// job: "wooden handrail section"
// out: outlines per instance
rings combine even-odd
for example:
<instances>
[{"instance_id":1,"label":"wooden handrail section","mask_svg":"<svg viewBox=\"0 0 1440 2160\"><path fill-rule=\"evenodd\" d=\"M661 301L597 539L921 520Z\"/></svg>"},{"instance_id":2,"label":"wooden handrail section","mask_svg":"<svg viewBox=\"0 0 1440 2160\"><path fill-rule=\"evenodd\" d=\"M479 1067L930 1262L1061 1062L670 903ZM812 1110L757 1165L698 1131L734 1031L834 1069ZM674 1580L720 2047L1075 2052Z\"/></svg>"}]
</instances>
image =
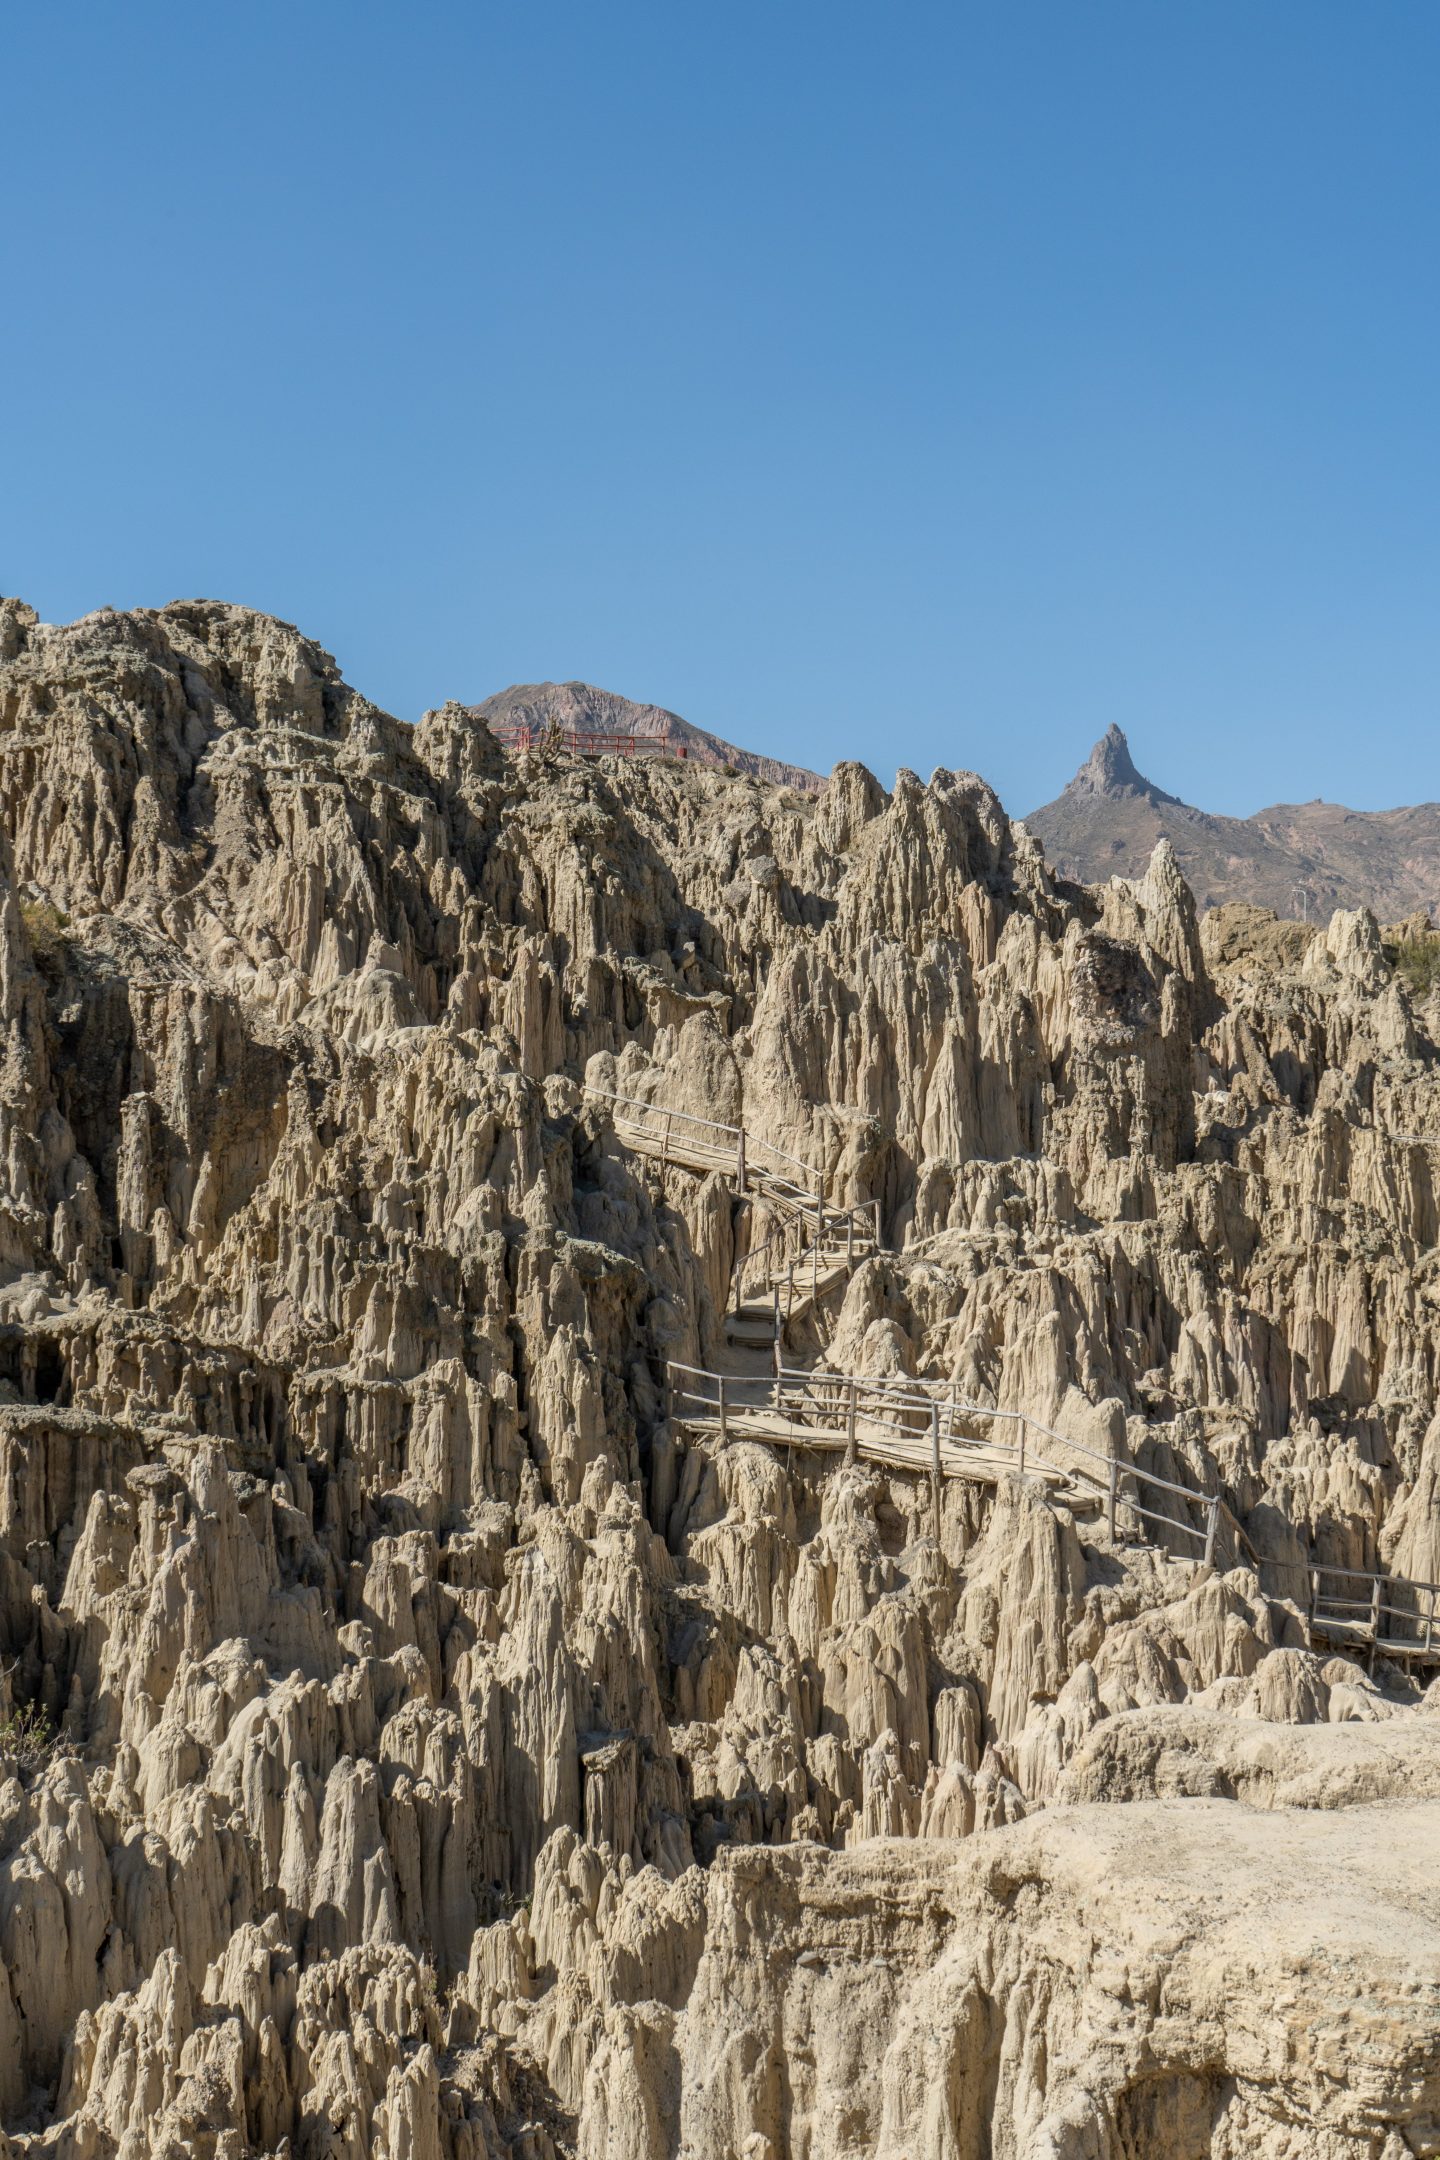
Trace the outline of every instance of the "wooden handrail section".
<instances>
[{"instance_id":1,"label":"wooden handrail section","mask_svg":"<svg viewBox=\"0 0 1440 2160\"><path fill-rule=\"evenodd\" d=\"M657 1160L704 1172L719 1169L732 1177L741 1195L761 1200L781 1218L775 1230L736 1262L732 1280L732 1304L738 1315L754 1297L774 1308L782 1321L818 1303L825 1292L850 1274L857 1263L880 1249L880 1206L878 1200L845 1207L829 1204L810 1166L742 1125L732 1125L586 1084L584 1095L607 1105L616 1134L628 1146Z\"/></svg>"},{"instance_id":2,"label":"wooden handrail section","mask_svg":"<svg viewBox=\"0 0 1440 2160\"><path fill-rule=\"evenodd\" d=\"M1317 1565L1309 1569L1309 1622L1312 1641L1364 1652L1371 1671L1379 1655L1404 1662L1440 1665L1440 1584L1370 1571Z\"/></svg>"},{"instance_id":3,"label":"wooden handrail section","mask_svg":"<svg viewBox=\"0 0 1440 2160\"><path fill-rule=\"evenodd\" d=\"M797 1158L739 1127L586 1084L584 1095L608 1106L618 1138L638 1151L697 1170L726 1169L742 1195L762 1198L782 1216L774 1231L736 1263L733 1286L737 1316L773 1316L773 1375L723 1373L672 1362L666 1369L672 1417L695 1428L818 1450L930 1471L938 1516L940 1479L946 1475L993 1477L1008 1468L1063 1489L1070 1502L1105 1510L1112 1540L1118 1538L1121 1516L1197 1542L1207 1564L1221 1558L1221 1500L1091 1449L1023 1414L960 1400L954 1385L910 1379L899 1380L783 1366L781 1350L785 1322L813 1306L862 1259L880 1250L879 1202L835 1209L809 1182L815 1174ZM980 1419L1016 1434L980 1442L963 1427ZM1201 1513L1200 1527L1177 1508L1144 1504L1163 1495ZM745 1304L759 1290L761 1305Z\"/></svg>"},{"instance_id":4,"label":"wooden handrail section","mask_svg":"<svg viewBox=\"0 0 1440 2160\"><path fill-rule=\"evenodd\" d=\"M1216 1560L1222 1501L1081 1444L1023 1413L962 1400L952 1383L890 1379L781 1365L770 1376L722 1373L673 1361L666 1367L671 1415L679 1423L716 1432L724 1443L740 1437L828 1452L940 1476L981 1477L989 1483L1004 1469L1039 1479L1068 1499L1105 1512L1112 1538L1118 1540L1122 1517L1149 1522L1199 1545L1205 1562ZM1199 1527L1186 1516L1144 1504L1161 1493L1173 1496L1203 1517ZM966 1427L984 1419L1015 1434L981 1441Z\"/></svg>"},{"instance_id":5,"label":"wooden handrail section","mask_svg":"<svg viewBox=\"0 0 1440 2160\"><path fill-rule=\"evenodd\" d=\"M800 1159L740 1127L586 1084L582 1091L587 1097L611 1105L614 1124L628 1126L650 1152L673 1143L707 1148L736 1166L782 1178L798 1172L797 1194L811 1200L816 1197L807 1188L815 1173Z\"/></svg>"}]
</instances>

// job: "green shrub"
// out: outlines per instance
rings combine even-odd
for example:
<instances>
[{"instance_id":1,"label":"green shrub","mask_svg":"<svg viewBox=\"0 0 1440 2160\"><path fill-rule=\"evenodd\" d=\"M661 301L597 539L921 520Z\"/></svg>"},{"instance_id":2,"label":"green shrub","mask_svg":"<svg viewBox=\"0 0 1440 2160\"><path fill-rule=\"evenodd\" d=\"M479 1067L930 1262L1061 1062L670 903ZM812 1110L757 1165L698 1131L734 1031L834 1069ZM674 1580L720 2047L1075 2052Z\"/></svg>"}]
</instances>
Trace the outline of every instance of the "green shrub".
<instances>
[{"instance_id":1,"label":"green shrub","mask_svg":"<svg viewBox=\"0 0 1440 2160\"><path fill-rule=\"evenodd\" d=\"M14 1708L0 1722L0 1754L18 1761L23 1770L42 1767L58 1750L62 1742L47 1713L40 1705L32 1703Z\"/></svg>"},{"instance_id":2,"label":"green shrub","mask_svg":"<svg viewBox=\"0 0 1440 2160\"><path fill-rule=\"evenodd\" d=\"M1440 934L1431 933L1427 935L1409 936L1398 942L1386 946L1386 953L1397 975L1413 998L1424 999L1440 986Z\"/></svg>"},{"instance_id":3,"label":"green shrub","mask_svg":"<svg viewBox=\"0 0 1440 2160\"><path fill-rule=\"evenodd\" d=\"M37 964L42 966L59 964L63 959L69 923L69 917L52 902L42 899L25 899L20 902L20 911Z\"/></svg>"}]
</instances>

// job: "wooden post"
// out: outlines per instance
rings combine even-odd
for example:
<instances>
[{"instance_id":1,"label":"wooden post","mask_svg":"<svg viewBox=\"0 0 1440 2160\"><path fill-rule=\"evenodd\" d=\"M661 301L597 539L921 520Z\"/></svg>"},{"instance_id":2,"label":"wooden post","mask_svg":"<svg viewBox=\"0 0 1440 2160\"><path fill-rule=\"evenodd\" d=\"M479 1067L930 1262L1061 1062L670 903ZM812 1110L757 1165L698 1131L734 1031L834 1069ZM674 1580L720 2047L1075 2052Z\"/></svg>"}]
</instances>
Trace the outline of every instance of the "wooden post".
<instances>
[{"instance_id":1,"label":"wooden post","mask_svg":"<svg viewBox=\"0 0 1440 2160\"><path fill-rule=\"evenodd\" d=\"M819 1235L817 1227L817 1237L816 1242L812 1247L812 1302L818 1310L818 1265Z\"/></svg>"},{"instance_id":2,"label":"wooden post","mask_svg":"<svg viewBox=\"0 0 1440 2160\"><path fill-rule=\"evenodd\" d=\"M1023 1477L1025 1473L1026 1463L1026 1443L1027 1421L1022 1414L1020 1421L1019 1462L1019 1474Z\"/></svg>"},{"instance_id":3,"label":"wooden post","mask_svg":"<svg viewBox=\"0 0 1440 2160\"><path fill-rule=\"evenodd\" d=\"M847 1441L844 1461L847 1466L852 1465L856 1458L857 1434L857 1381L852 1374L848 1384L847 1429Z\"/></svg>"},{"instance_id":4,"label":"wooden post","mask_svg":"<svg viewBox=\"0 0 1440 2160\"><path fill-rule=\"evenodd\" d=\"M874 1224L874 1248L877 1253L881 1249L881 1203L878 1198L873 1202Z\"/></svg>"},{"instance_id":5,"label":"wooden post","mask_svg":"<svg viewBox=\"0 0 1440 2160\"><path fill-rule=\"evenodd\" d=\"M788 1264L787 1279L787 1301L786 1314L787 1322L793 1312L794 1298L794 1264L793 1260Z\"/></svg>"},{"instance_id":6,"label":"wooden post","mask_svg":"<svg viewBox=\"0 0 1440 2160\"><path fill-rule=\"evenodd\" d=\"M1218 1493L1212 1496L1208 1505L1204 1552L1204 1565L1213 1566L1218 1528L1220 1499Z\"/></svg>"},{"instance_id":7,"label":"wooden post","mask_svg":"<svg viewBox=\"0 0 1440 2160\"><path fill-rule=\"evenodd\" d=\"M1379 1637L1381 1594L1381 1580L1377 1573L1373 1581L1370 1622L1371 1628L1371 1642L1368 1669L1373 1674Z\"/></svg>"},{"instance_id":8,"label":"wooden post","mask_svg":"<svg viewBox=\"0 0 1440 2160\"><path fill-rule=\"evenodd\" d=\"M853 1209L847 1215L847 1265L853 1267L854 1255L854 1214Z\"/></svg>"},{"instance_id":9,"label":"wooden post","mask_svg":"<svg viewBox=\"0 0 1440 2160\"><path fill-rule=\"evenodd\" d=\"M738 1132L737 1155L737 1181L740 1192L744 1194L746 1179L746 1134L743 1124Z\"/></svg>"},{"instance_id":10,"label":"wooden post","mask_svg":"<svg viewBox=\"0 0 1440 2160\"><path fill-rule=\"evenodd\" d=\"M941 1534L941 1468L939 1402L932 1399L931 1408L932 1476L932 1488L935 1534L938 1544Z\"/></svg>"},{"instance_id":11,"label":"wooden post","mask_svg":"<svg viewBox=\"0 0 1440 2160\"><path fill-rule=\"evenodd\" d=\"M1426 1625L1424 1643L1424 1649L1427 1655L1431 1652L1432 1634L1435 1616L1436 1589L1432 1584L1429 1588L1429 1608L1426 1619Z\"/></svg>"},{"instance_id":12,"label":"wooden post","mask_svg":"<svg viewBox=\"0 0 1440 2160\"><path fill-rule=\"evenodd\" d=\"M666 1111L662 1140L661 1158L662 1168L668 1165L668 1153L671 1129L672 1113Z\"/></svg>"},{"instance_id":13,"label":"wooden post","mask_svg":"<svg viewBox=\"0 0 1440 2160\"><path fill-rule=\"evenodd\" d=\"M721 1439L724 1443L728 1438L726 1394L726 1376L722 1373L718 1377L719 1417Z\"/></svg>"},{"instance_id":14,"label":"wooden post","mask_svg":"<svg viewBox=\"0 0 1440 2160\"><path fill-rule=\"evenodd\" d=\"M1118 1462L1112 1454L1109 1464L1108 1520L1109 1534L1112 1545L1118 1541L1117 1534Z\"/></svg>"}]
</instances>

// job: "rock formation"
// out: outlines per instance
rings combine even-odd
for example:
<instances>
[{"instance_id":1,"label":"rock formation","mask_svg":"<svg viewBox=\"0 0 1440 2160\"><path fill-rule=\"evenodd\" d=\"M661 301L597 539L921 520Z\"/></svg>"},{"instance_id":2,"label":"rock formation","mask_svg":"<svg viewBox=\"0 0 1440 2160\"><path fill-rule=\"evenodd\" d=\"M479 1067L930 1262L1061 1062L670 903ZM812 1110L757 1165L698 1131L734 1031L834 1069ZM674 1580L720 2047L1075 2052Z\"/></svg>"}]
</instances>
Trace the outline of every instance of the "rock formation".
<instances>
[{"instance_id":1,"label":"rock formation","mask_svg":"<svg viewBox=\"0 0 1440 2160\"><path fill-rule=\"evenodd\" d=\"M481 718L449 705L410 730L346 686L327 656L284 623L205 601L51 627L0 602L0 2155L358 2160L1142 2160L1387 2160L1440 2151L1440 1720L1420 1605L1402 1642L1357 1656L1311 1629L1312 1566L1425 1584L1440 1578L1437 1012L1398 980L1364 911L1310 932L1232 908L1202 919L1166 845L1134 881L1066 887L974 775L900 773L892 794L848 764L817 795L691 763L503 755ZM713 1433L677 1415L670 1364L725 1369L731 1271L765 1226L730 1178L626 1145L614 1094L735 1127L792 1157L832 1206L879 1208L881 1239L791 1323L785 1356L1018 1415L1171 1494L1152 1520L1074 1509L1032 1470L944 1478Z\"/></svg>"},{"instance_id":2,"label":"rock formation","mask_svg":"<svg viewBox=\"0 0 1440 2160\"><path fill-rule=\"evenodd\" d=\"M1025 819L1058 870L1066 877L1093 882L1116 875L1139 877L1158 841L1167 838L1201 907L1238 903L1322 922L1336 908L1368 907L1384 922L1440 914L1440 803L1423 803L1391 810L1362 812L1322 801L1275 805L1243 818L1208 813L1164 792L1136 770L1123 730L1112 725L1060 796Z\"/></svg>"}]
</instances>

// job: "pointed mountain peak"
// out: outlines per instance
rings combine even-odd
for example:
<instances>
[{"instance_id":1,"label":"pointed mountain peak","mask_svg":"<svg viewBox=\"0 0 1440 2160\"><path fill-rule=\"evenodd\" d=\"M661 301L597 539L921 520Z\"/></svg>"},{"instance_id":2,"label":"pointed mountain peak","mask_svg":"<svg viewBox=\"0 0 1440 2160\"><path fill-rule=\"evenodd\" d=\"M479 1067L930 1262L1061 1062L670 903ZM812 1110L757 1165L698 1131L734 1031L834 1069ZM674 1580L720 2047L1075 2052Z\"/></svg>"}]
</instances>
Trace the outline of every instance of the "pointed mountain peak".
<instances>
[{"instance_id":1,"label":"pointed mountain peak","mask_svg":"<svg viewBox=\"0 0 1440 2160\"><path fill-rule=\"evenodd\" d=\"M1119 726L1112 724L1102 738L1094 745L1089 758L1077 777L1098 791L1109 792L1124 788L1139 789L1146 785L1133 762L1125 734Z\"/></svg>"},{"instance_id":2,"label":"pointed mountain peak","mask_svg":"<svg viewBox=\"0 0 1440 2160\"><path fill-rule=\"evenodd\" d=\"M1112 724L1094 748L1065 791L1066 795L1141 796L1158 803L1176 803L1180 800L1159 789L1138 771L1131 756L1126 736L1120 726Z\"/></svg>"}]
</instances>

